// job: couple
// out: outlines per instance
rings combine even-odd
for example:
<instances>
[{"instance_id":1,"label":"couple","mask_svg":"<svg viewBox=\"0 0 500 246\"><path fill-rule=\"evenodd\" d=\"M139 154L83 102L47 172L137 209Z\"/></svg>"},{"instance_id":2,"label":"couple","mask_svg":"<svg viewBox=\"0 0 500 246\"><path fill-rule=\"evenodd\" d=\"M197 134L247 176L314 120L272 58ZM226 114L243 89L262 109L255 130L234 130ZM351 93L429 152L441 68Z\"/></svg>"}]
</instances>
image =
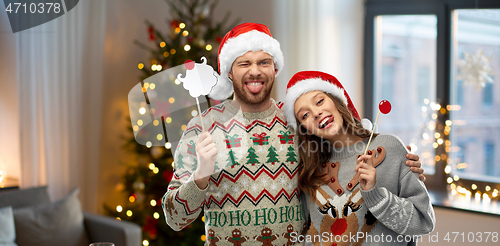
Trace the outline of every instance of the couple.
<instances>
[{"instance_id":1,"label":"couple","mask_svg":"<svg viewBox=\"0 0 500 246\"><path fill-rule=\"evenodd\" d=\"M206 245L342 245L381 244L380 236L402 245L411 244L411 236L430 233L434 226L434 215L425 186L410 169L422 174L417 156L408 153L397 137L382 135L374 136L367 155L363 155L371 131L362 128L357 111L342 86L333 76L319 72L300 72L293 76L288 85L285 103L277 103L270 96L275 78L283 68L284 58L278 41L274 39L265 25L244 22L227 33L221 43L218 55L220 79L209 96L215 99L226 99L234 92L234 98L212 107L202 114L208 132L202 132L200 117L195 117L189 122L175 152L175 174L161 202L167 222L176 231L187 226L203 212L205 223Z\"/></svg>"}]
</instances>

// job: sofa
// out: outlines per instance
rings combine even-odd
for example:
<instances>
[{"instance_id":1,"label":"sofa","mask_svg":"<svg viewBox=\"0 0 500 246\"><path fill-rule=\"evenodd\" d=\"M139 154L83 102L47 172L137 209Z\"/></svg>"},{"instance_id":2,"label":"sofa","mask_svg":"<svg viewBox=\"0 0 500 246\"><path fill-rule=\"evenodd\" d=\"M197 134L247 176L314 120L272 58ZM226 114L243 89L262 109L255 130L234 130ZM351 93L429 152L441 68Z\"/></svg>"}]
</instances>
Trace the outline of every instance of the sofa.
<instances>
[{"instance_id":1,"label":"sofa","mask_svg":"<svg viewBox=\"0 0 500 246\"><path fill-rule=\"evenodd\" d=\"M135 246L142 245L141 227L131 222L115 220L115 218L83 212L78 198L79 188L75 189L62 199L54 202L50 201L46 186L33 188L0 191L0 246L64 245L69 246L86 246L94 242L111 242L118 246Z\"/></svg>"}]
</instances>

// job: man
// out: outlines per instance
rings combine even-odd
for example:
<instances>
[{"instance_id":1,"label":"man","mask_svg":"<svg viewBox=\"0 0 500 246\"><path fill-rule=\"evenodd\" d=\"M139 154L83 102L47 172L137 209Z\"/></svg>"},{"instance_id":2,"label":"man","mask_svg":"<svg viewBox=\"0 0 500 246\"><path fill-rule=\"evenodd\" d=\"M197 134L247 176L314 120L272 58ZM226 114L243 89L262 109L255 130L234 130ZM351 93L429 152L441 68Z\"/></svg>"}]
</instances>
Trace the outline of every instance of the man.
<instances>
[{"instance_id":1,"label":"man","mask_svg":"<svg viewBox=\"0 0 500 246\"><path fill-rule=\"evenodd\" d=\"M288 128L282 109L283 103L277 103L270 97L275 78L283 68L284 58L278 41L272 37L268 28L264 25L252 23L245 23L237 26L227 33L221 43L218 56L220 77L218 82L211 92L210 97L221 100L229 97L234 92L234 100L224 102L209 109L202 114L204 125L209 132L202 132L200 118L195 116L188 124L175 154L175 173L162 202L167 222L174 230L180 230L196 219L203 210L204 215L208 245L292 245L295 238L289 235L301 234L306 226L297 183L298 163L295 147L296 138ZM409 161L422 174L417 156L409 155L415 161Z\"/></svg>"}]
</instances>

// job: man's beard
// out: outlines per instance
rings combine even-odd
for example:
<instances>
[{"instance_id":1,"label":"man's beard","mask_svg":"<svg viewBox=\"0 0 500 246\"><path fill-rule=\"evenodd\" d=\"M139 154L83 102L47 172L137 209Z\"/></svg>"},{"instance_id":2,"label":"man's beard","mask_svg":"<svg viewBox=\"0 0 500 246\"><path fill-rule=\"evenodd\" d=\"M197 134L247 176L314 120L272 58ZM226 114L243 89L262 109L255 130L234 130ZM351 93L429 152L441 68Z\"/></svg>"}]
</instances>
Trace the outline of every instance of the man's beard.
<instances>
[{"instance_id":1,"label":"man's beard","mask_svg":"<svg viewBox=\"0 0 500 246\"><path fill-rule=\"evenodd\" d=\"M269 99L272 89L274 82L274 81L269 82L269 81L265 82L264 87L259 93L255 94L247 90L245 85L243 81L241 84L240 82L238 87L233 84L234 90L234 92L237 98L241 101L240 103L257 105L262 103Z\"/></svg>"}]
</instances>

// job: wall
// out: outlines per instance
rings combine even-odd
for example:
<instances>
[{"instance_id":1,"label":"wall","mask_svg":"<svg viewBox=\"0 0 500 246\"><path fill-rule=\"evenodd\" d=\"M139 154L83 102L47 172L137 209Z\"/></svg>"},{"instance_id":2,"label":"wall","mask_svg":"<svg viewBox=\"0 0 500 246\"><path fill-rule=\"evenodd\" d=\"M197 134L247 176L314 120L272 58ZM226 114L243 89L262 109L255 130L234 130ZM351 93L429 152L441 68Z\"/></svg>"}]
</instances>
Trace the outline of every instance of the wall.
<instances>
[{"instance_id":1,"label":"wall","mask_svg":"<svg viewBox=\"0 0 500 246\"><path fill-rule=\"evenodd\" d=\"M498 240L496 243L492 241L491 235L488 242L485 241L487 236L486 232L496 232L498 236L500 225L500 216L475 213L452 209L442 208L435 207L436 221L436 226L434 231L430 235L423 237L422 241L418 243L419 246L454 245L454 246L467 245L475 245L488 246L499 245ZM477 241L479 233L482 233L483 241L481 242ZM471 242L468 238L470 232L475 233L474 238L470 236ZM447 233L449 236L449 241L445 240ZM455 239L458 231L459 234ZM461 233L464 233L463 238Z\"/></svg>"},{"instance_id":2,"label":"wall","mask_svg":"<svg viewBox=\"0 0 500 246\"><path fill-rule=\"evenodd\" d=\"M19 118L17 87L17 70L16 49L11 47L16 47L16 36L12 32L6 11L0 11L0 52L1 56L0 63L0 168L7 176L20 179L20 157Z\"/></svg>"},{"instance_id":3,"label":"wall","mask_svg":"<svg viewBox=\"0 0 500 246\"><path fill-rule=\"evenodd\" d=\"M363 51L364 1L332 0L302 1L298 0L274 0L275 25L274 35L281 43L286 62L284 70L277 80L276 91L278 100L283 100L285 95L286 87L289 78L298 71L309 70L317 70L332 74L341 82L350 96L359 113L363 117L362 81L363 77Z\"/></svg>"}]
</instances>

